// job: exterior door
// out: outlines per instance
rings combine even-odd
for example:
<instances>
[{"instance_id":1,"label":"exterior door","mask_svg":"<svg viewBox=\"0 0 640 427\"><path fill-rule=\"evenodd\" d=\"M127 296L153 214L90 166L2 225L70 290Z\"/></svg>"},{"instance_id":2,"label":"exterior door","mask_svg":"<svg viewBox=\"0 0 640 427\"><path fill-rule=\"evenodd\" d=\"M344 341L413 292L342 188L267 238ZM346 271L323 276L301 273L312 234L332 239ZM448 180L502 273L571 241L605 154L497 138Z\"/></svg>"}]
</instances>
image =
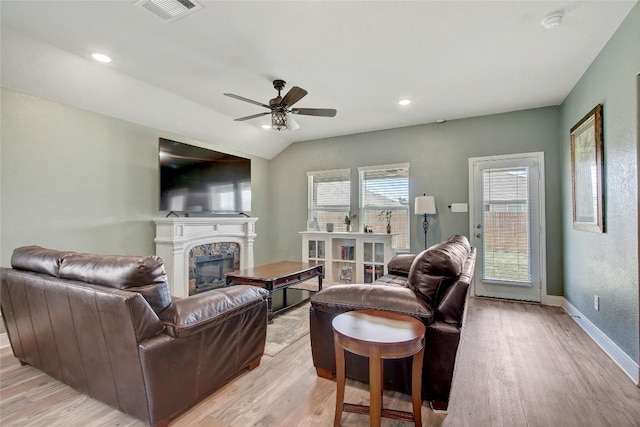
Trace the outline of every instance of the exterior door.
<instances>
[{"instance_id":1,"label":"exterior door","mask_svg":"<svg viewBox=\"0 0 640 427\"><path fill-rule=\"evenodd\" d=\"M477 248L477 256L474 283L474 294L481 296L540 302L544 271L544 246L541 242L544 235L544 160L543 153L527 153L516 155L483 157L469 159L470 176L470 233L472 245Z\"/></svg>"}]
</instances>

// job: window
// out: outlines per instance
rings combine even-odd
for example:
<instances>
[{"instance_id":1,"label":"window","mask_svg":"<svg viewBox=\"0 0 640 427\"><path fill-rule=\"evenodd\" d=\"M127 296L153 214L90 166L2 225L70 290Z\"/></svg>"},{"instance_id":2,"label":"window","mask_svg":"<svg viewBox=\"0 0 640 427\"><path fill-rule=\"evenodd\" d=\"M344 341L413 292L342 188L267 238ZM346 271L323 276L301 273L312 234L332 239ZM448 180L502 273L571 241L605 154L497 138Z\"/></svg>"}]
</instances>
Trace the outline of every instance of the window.
<instances>
[{"instance_id":1,"label":"window","mask_svg":"<svg viewBox=\"0 0 640 427\"><path fill-rule=\"evenodd\" d=\"M313 225L312 229L326 231L326 223L333 223L336 231L346 231L346 226L344 222L345 216L349 214L350 208L350 189L351 185L350 176L350 169L341 169L324 171L308 172L308 221Z\"/></svg>"},{"instance_id":2,"label":"window","mask_svg":"<svg viewBox=\"0 0 640 427\"><path fill-rule=\"evenodd\" d=\"M532 279L530 260L530 237L529 168L525 167L500 169L483 169L483 190L482 199L483 207L482 211L484 228L483 247L484 260L483 271L483 279L490 280L500 280L531 283Z\"/></svg>"},{"instance_id":3,"label":"window","mask_svg":"<svg viewBox=\"0 0 640 427\"><path fill-rule=\"evenodd\" d=\"M390 217L391 232L398 234L396 243L399 250L409 250L409 226L410 222L409 193L409 164L401 164L363 167L358 169L360 178L360 225L372 225L374 232L386 233L387 223L385 212L391 212Z\"/></svg>"}]
</instances>

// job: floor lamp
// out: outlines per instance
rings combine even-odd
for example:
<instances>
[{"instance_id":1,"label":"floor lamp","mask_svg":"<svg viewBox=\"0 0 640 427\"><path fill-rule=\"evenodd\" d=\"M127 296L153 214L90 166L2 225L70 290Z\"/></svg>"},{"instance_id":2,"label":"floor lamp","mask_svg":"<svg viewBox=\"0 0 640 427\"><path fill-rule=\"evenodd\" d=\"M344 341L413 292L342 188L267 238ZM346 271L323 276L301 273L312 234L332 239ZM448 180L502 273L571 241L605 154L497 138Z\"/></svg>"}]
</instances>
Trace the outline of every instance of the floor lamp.
<instances>
[{"instance_id":1,"label":"floor lamp","mask_svg":"<svg viewBox=\"0 0 640 427\"><path fill-rule=\"evenodd\" d=\"M436 209L435 200L433 196L428 196L424 193L423 196L417 196L415 199L415 214L424 216L423 222L423 226L425 245L425 250L427 247L427 234L429 226L428 215L432 215L437 213Z\"/></svg>"}]
</instances>

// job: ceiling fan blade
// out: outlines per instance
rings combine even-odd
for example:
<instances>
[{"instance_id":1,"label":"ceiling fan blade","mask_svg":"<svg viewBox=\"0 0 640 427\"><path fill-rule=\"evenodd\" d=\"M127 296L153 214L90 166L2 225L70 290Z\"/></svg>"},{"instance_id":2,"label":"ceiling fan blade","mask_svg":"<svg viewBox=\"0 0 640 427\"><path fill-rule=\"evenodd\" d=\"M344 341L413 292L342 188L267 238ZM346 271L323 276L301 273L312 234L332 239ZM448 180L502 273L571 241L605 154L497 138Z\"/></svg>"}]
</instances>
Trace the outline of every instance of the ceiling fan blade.
<instances>
[{"instance_id":1,"label":"ceiling fan blade","mask_svg":"<svg viewBox=\"0 0 640 427\"><path fill-rule=\"evenodd\" d=\"M228 96L232 98L250 103L264 107L270 109L270 106L260 102L249 99L244 97L229 93L224 93L225 96Z\"/></svg>"},{"instance_id":2,"label":"ceiling fan blade","mask_svg":"<svg viewBox=\"0 0 640 427\"><path fill-rule=\"evenodd\" d=\"M282 100L282 104L286 107L290 107L296 103L305 96L306 96L308 92L300 87L293 86L288 92Z\"/></svg>"},{"instance_id":3,"label":"ceiling fan blade","mask_svg":"<svg viewBox=\"0 0 640 427\"><path fill-rule=\"evenodd\" d=\"M335 117L338 111L334 109L328 109L306 108L295 108L290 111L294 114L307 115L312 116L331 117Z\"/></svg>"},{"instance_id":4,"label":"ceiling fan blade","mask_svg":"<svg viewBox=\"0 0 640 427\"><path fill-rule=\"evenodd\" d=\"M271 112L266 112L262 113L256 114L249 116L243 117L235 119L233 120L236 121L244 121L260 117L262 116L271 114Z\"/></svg>"},{"instance_id":5,"label":"ceiling fan blade","mask_svg":"<svg viewBox=\"0 0 640 427\"><path fill-rule=\"evenodd\" d=\"M287 118L286 125L288 130L294 131L300 128L300 125L293 119L293 115L291 114L287 114Z\"/></svg>"}]
</instances>

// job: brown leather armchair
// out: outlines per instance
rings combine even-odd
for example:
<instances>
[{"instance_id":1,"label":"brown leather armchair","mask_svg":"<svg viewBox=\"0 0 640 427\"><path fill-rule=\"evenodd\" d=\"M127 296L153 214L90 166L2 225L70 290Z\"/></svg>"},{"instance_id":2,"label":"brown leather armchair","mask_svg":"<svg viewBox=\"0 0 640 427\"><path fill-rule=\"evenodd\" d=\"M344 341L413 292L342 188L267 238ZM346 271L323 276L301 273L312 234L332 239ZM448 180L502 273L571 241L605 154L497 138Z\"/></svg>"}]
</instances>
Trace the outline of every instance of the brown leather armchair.
<instances>
[{"instance_id":1,"label":"brown leather armchair","mask_svg":"<svg viewBox=\"0 0 640 427\"><path fill-rule=\"evenodd\" d=\"M337 285L325 288L311 298L310 323L312 357L318 376L333 379L336 373L332 321L338 314L352 310L365 309L389 310L410 315L422 321L426 327L422 380L422 399L431 401L434 408L447 409L456 357L463 322L468 291L473 275L475 260L475 251L464 236L454 235L445 241L430 248L417 255L398 255L388 263L388 274L371 284ZM411 358L396 360L384 360L383 383L384 388L397 390L411 395ZM365 382L369 381L369 367L367 358L346 352L346 377Z\"/></svg>"},{"instance_id":2,"label":"brown leather armchair","mask_svg":"<svg viewBox=\"0 0 640 427\"><path fill-rule=\"evenodd\" d=\"M234 286L172 301L169 294L164 265L158 257L104 256L58 251L32 246L15 249L12 258L13 269L3 268L0 272L2 314L14 354L21 362L37 368L81 392L153 425L167 425L170 418L185 410L228 381L242 369L258 367L264 351L267 325L267 290L249 286Z\"/></svg>"}]
</instances>

